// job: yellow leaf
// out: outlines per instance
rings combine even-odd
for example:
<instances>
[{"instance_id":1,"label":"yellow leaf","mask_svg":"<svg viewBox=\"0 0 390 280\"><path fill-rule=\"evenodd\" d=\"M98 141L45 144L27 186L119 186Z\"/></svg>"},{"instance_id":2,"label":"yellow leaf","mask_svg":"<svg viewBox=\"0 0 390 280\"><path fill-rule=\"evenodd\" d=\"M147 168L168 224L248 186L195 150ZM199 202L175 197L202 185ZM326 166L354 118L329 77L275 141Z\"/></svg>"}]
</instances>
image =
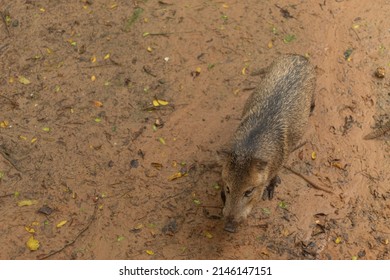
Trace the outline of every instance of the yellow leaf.
<instances>
[{"instance_id":1,"label":"yellow leaf","mask_svg":"<svg viewBox=\"0 0 390 280\"><path fill-rule=\"evenodd\" d=\"M242 70L242 75L246 75L246 68L245 66Z\"/></svg>"},{"instance_id":2,"label":"yellow leaf","mask_svg":"<svg viewBox=\"0 0 390 280\"><path fill-rule=\"evenodd\" d=\"M3 120L5 121L0 122L0 127L3 128L7 128L9 126L9 122L7 120Z\"/></svg>"},{"instance_id":3,"label":"yellow leaf","mask_svg":"<svg viewBox=\"0 0 390 280\"><path fill-rule=\"evenodd\" d=\"M62 227L63 226L67 223L67 220L64 220L60 222L55 226L58 228Z\"/></svg>"},{"instance_id":4,"label":"yellow leaf","mask_svg":"<svg viewBox=\"0 0 390 280\"><path fill-rule=\"evenodd\" d=\"M269 41L268 46L268 47L270 50L273 46L273 42L271 41L273 40Z\"/></svg>"},{"instance_id":5,"label":"yellow leaf","mask_svg":"<svg viewBox=\"0 0 390 280\"><path fill-rule=\"evenodd\" d=\"M224 9L225 7L226 9L229 8L228 4L224 4L222 5Z\"/></svg>"},{"instance_id":6,"label":"yellow leaf","mask_svg":"<svg viewBox=\"0 0 390 280\"><path fill-rule=\"evenodd\" d=\"M25 226L25 230L30 233L35 233L35 229L31 227L27 226Z\"/></svg>"},{"instance_id":7,"label":"yellow leaf","mask_svg":"<svg viewBox=\"0 0 390 280\"><path fill-rule=\"evenodd\" d=\"M149 255L154 255L154 252L151 250L146 250L145 252Z\"/></svg>"},{"instance_id":8,"label":"yellow leaf","mask_svg":"<svg viewBox=\"0 0 390 280\"><path fill-rule=\"evenodd\" d=\"M341 243L342 240L341 237L337 237L335 240L336 245L337 244Z\"/></svg>"},{"instance_id":9,"label":"yellow leaf","mask_svg":"<svg viewBox=\"0 0 390 280\"><path fill-rule=\"evenodd\" d=\"M143 228L143 224L141 223L139 224L137 224L134 228L135 230L139 230L139 229Z\"/></svg>"},{"instance_id":10,"label":"yellow leaf","mask_svg":"<svg viewBox=\"0 0 390 280\"><path fill-rule=\"evenodd\" d=\"M147 46L147 50L148 52L152 52L152 48L149 46L148 48Z\"/></svg>"},{"instance_id":11,"label":"yellow leaf","mask_svg":"<svg viewBox=\"0 0 390 280\"><path fill-rule=\"evenodd\" d=\"M92 56L90 59L91 62L94 63L96 62L96 56Z\"/></svg>"},{"instance_id":12,"label":"yellow leaf","mask_svg":"<svg viewBox=\"0 0 390 280\"><path fill-rule=\"evenodd\" d=\"M30 206L38 203L38 201L36 200L21 200L23 201L19 201L18 204L19 207L26 206Z\"/></svg>"},{"instance_id":13,"label":"yellow leaf","mask_svg":"<svg viewBox=\"0 0 390 280\"><path fill-rule=\"evenodd\" d=\"M193 201L196 205L200 205L201 203L201 201L197 199L194 199Z\"/></svg>"},{"instance_id":14,"label":"yellow leaf","mask_svg":"<svg viewBox=\"0 0 390 280\"><path fill-rule=\"evenodd\" d=\"M27 139L27 137L21 135L18 137L22 140L26 141Z\"/></svg>"},{"instance_id":15,"label":"yellow leaf","mask_svg":"<svg viewBox=\"0 0 390 280\"><path fill-rule=\"evenodd\" d=\"M29 80L23 76L19 76L18 79L18 81L22 84L27 85L31 83L30 80Z\"/></svg>"},{"instance_id":16,"label":"yellow leaf","mask_svg":"<svg viewBox=\"0 0 390 280\"><path fill-rule=\"evenodd\" d=\"M311 155L312 160L315 160L317 156L315 151L313 151Z\"/></svg>"},{"instance_id":17,"label":"yellow leaf","mask_svg":"<svg viewBox=\"0 0 390 280\"><path fill-rule=\"evenodd\" d=\"M46 11L45 8L41 7L43 8L40 8L41 13L42 12L45 12Z\"/></svg>"},{"instance_id":18,"label":"yellow leaf","mask_svg":"<svg viewBox=\"0 0 390 280\"><path fill-rule=\"evenodd\" d=\"M200 74L201 72L201 67L197 67L195 70L196 72Z\"/></svg>"},{"instance_id":19,"label":"yellow leaf","mask_svg":"<svg viewBox=\"0 0 390 280\"><path fill-rule=\"evenodd\" d=\"M184 175L180 172L174 174L168 178L169 181L173 181L174 180L182 177Z\"/></svg>"},{"instance_id":20,"label":"yellow leaf","mask_svg":"<svg viewBox=\"0 0 390 280\"><path fill-rule=\"evenodd\" d=\"M30 236L30 237L26 243L27 248L32 251L36 251L39 247L39 241L34 238L34 236Z\"/></svg>"},{"instance_id":21,"label":"yellow leaf","mask_svg":"<svg viewBox=\"0 0 390 280\"><path fill-rule=\"evenodd\" d=\"M206 231L204 233L206 237L210 239L214 237L213 236L210 232Z\"/></svg>"},{"instance_id":22,"label":"yellow leaf","mask_svg":"<svg viewBox=\"0 0 390 280\"><path fill-rule=\"evenodd\" d=\"M109 53L104 56L104 60L106 60L110 58L110 53Z\"/></svg>"},{"instance_id":23,"label":"yellow leaf","mask_svg":"<svg viewBox=\"0 0 390 280\"><path fill-rule=\"evenodd\" d=\"M31 139L31 143L35 143L37 140L37 138L35 137Z\"/></svg>"},{"instance_id":24,"label":"yellow leaf","mask_svg":"<svg viewBox=\"0 0 390 280\"><path fill-rule=\"evenodd\" d=\"M157 100L160 105L165 106L169 104L169 102L164 100Z\"/></svg>"},{"instance_id":25,"label":"yellow leaf","mask_svg":"<svg viewBox=\"0 0 390 280\"><path fill-rule=\"evenodd\" d=\"M48 127L43 127L42 130L46 132L49 132L50 130L50 128Z\"/></svg>"},{"instance_id":26,"label":"yellow leaf","mask_svg":"<svg viewBox=\"0 0 390 280\"><path fill-rule=\"evenodd\" d=\"M338 168L339 169L343 169L341 170L345 169L342 167L340 162L332 162L332 166Z\"/></svg>"},{"instance_id":27,"label":"yellow leaf","mask_svg":"<svg viewBox=\"0 0 390 280\"><path fill-rule=\"evenodd\" d=\"M91 76L91 81L95 81L96 80L96 76L94 75Z\"/></svg>"},{"instance_id":28,"label":"yellow leaf","mask_svg":"<svg viewBox=\"0 0 390 280\"><path fill-rule=\"evenodd\" d=\"M169 104L169 102L164 100L156 99L151 102L154 104L152 105L156 107L161 106L165 106Z\"/></svg>"}]
</instances>

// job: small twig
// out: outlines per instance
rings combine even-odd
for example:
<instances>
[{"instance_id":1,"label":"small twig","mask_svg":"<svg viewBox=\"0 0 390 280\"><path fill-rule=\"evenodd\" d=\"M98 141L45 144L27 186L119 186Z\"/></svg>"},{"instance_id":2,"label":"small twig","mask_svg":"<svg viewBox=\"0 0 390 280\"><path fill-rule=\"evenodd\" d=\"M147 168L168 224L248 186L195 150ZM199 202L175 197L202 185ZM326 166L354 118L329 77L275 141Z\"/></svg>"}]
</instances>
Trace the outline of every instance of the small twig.
<instances>
[{"instance_id":1,"label":"small twig","mask_svg":"<svg viewBox=\"0 0 390 280\"><path fill-rule=\"evenodd\" d=\"M10 157L2 150L1 151L1 146L0 148L0 153L6 161L10 164L18 171L22 173L22 172L16 165Z\"/></svg>"},{"instance_id":2,"label":"small twig","mask_svg":"<svg viewBox=\"0 0 390 280\"><path fill-rule=\"evenodd\" d=\"M224 207L220 206L216 206L204 205L200 205L200 207L205 208L212 208L221 209Z\"/></svg>"},{"instance_id":3,"label":"small twig","mask_svg":"<svg viewBox=\"0 0 390 280\"><path fill-rule=\"evenodd\" d=\"M80 236L89 229L90 226L95 219L96 218L97 208L98 208L97 205L95 205L93 214L92 215L88 223L76 236L73 240L67 243L61 248L57 250L51 252L45 255L41 255L37 257L38 259L43 260L41 259L46 259L62 251L66 248L75 243Z\"/></svg>"},{"instance_id":4,"label":"small twig","mask_svg":"<svg viewBox=\"0 0 390 280\"><path fill-rule=\"evenodd\" d=\"M148 67L144 65L143 68L144 72L152 76L153 77L157 77L157 75L151 72L153 71Z\"/></svg>"},{"instance_id":5,"label":"small twig","mask_svg":"<svg viewBox=\"0 0 390 280\"><path fill-rule=\"evenodd\" d=\"M312 185L313 188L329 193L334 194L331 190L327 189L328 188L321 187L317 184L313 182L305 176L291 169L290 167L283 165L284 168L301 178L311 185Z\"/></svg>"},{"instance_id":6,"label":"small twig","mask_svg":"<svg viewBox=\"0 0 390 280\"><path fill-rule=\"evenodd\" d=\"M0 97L8 101L9 101L10 104L15 108L19 108L19 104L18 103L3 95L0 95Z\"/></svg>"},{"instance_id":7,"label":"small twig","mask_svg":"<svg viewBox=\"0 0 390 280\"><path fill-rule=\"evenodd\" d=\"M361 40L357 32L354 28L351 28L357 37L357 38L360 42Z\"/></svg>"},{"instance_id":8,"label":"small twig","mask_svg":"<svg viewBox=\"0 0 390 280\"><path fill-rule=\"evenodd\" d=\"M0 11L0 15L4 24L8 37L10 36L10 32L7 24L6 17L8 15L8 11L6 10L3 12Z\"/></svg>"},{"instance_id":9,"label":"small twig","mask_svg":"<svg viewBox=\"0 0 390 280\"><path fill-rule=\"evenodd\" d=\"M163 32L161 33L149 33L146 35L151 36L163 36L167 37L171 34L173 34L173 32Z\"/></svg>"},{"instance_id":10,"label":"small twig","mask_svg":"<svg viewBox=\"0 0 390 280\"><path fill-rule=\"evenodd\" d=\"M308 143L306 142L308 141L305 141L299 144L295 147L293 148L292 152L293 152L299 149Z\"/></svg>"},{"instance_id":11,"label":"small twig","mask_svg":"<svg viewBox=\"0 0 390 280\"><path fill-rule=\"evenodd\" d=\"M10 44L4 44L4 45L0 47L0 51L3 51L3 49L7 48L9 45Z\"/></svg>"},{"instance_id":12,"label":"small twig","mask_svg":"<svg viewBox=\"0 0 390 280\"><path fill-rule=\"evenodd\" d=\"M374 139L384 135L386 132L390 131L390 120L382 126L376 129L370 133L364 136L363 139L368 140Z\"/></svg>"},{"instance_id":13,"label":"small twig","mask_svg":"<svg viewBox=\"0 0 390 280\"><path fill-rule=\"evenodd\" d=\"M14 193L10 193L10 194L1 195L0 198L10 197L14 195Z\"/></svg>"}]
</instances>

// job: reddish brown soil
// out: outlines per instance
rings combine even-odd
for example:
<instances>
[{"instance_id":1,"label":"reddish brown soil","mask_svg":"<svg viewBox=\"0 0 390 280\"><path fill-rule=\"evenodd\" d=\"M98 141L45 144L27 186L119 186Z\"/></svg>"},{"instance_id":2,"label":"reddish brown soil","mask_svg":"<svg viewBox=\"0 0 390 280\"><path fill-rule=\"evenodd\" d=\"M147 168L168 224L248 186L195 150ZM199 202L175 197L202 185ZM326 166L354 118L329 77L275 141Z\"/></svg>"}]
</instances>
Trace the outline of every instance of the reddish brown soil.
<instances>
[{"instance_id":1,"label":"reddish brown soil","mask_svg":"<svg viewBox=\"0 0 390 280\"><path fill-rule=\"evenodd\" d=\"M390 32L389 1L351 1L345 0L297 1L147 1L103 0L61 1L1 0L0 5L2 16L0 23L0 231L0 259L352 259L388 259L390 232L390 144L388 134L373 140L362 140L363 136L389 120L390 102L389 64ZM288 165L317 183L332 190L332 194L311 187L302 179L286 170L281 171L282 184L277 188L274 199L260 203L235 235L225 232L221 218L220 169L216 162L216 151L227 143L237 126L244 102L261 78L249 73L266 66L281 53L297 53L308 56L317 69L317 102L305 138L306 144L290 156ZM25 243L32 234L41 243L37 251L30 251ZM385 67L385 77L381 79L373 76L377 67ZM166 106L152 107L154 98L170 102ZM23 200L36 201L32 206L17 206ZM180 171L187 175L173 180L168 180ZM57 229L56 224L66 220L66 224ZM41 213L44 206L53 213ZM26 226L34 229L36 233L28 233Z\"/></svg>"}]
</instances>

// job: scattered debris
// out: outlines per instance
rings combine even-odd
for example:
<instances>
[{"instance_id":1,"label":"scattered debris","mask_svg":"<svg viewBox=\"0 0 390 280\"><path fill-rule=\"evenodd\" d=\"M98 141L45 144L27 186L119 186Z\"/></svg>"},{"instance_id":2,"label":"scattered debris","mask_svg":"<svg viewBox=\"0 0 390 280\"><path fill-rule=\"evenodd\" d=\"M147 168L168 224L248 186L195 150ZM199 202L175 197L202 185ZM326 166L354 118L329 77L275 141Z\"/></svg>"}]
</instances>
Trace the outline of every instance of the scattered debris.
<instances>
[{"instance_id":1,"label":"scattered debris","mask_svg":"<svg viewBox=\"0 0 390 280\"><path fill-rule=\"evenodd\" d=\"M363 139L368 140L374 139L382 136L389 131L390 131L390 120L389 120L382 126L378 128L372 132L364 136Z\"/></svg>"}]
</instances>

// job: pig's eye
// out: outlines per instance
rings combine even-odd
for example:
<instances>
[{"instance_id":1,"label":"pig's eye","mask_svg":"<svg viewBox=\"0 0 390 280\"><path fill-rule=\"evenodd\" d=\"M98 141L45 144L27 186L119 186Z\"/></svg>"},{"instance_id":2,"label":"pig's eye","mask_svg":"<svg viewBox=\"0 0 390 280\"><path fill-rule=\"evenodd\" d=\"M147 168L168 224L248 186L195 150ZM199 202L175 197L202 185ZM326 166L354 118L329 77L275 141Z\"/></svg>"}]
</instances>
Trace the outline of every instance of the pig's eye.
<instances>
[{"instance_id":1,"label":"pig's eye","mask_svg":"<svg viewBox=\"0 0 390 280\"><path fill-rule=\"evenodd\" d=\"M255 188L252 188L252 189L245 191L244 194L245 197L250 197L252 195Z\"/></svg>"}]
</instances>

